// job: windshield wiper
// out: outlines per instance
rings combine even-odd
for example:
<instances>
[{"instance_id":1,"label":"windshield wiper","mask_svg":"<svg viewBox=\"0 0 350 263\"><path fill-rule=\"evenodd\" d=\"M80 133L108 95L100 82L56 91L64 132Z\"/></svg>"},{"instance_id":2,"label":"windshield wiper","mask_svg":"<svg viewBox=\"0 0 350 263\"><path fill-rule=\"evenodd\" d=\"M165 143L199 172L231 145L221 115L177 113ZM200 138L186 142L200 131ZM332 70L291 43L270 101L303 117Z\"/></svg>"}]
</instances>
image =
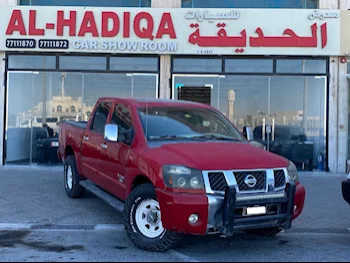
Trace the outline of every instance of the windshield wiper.
<instances>
[{"instance_id":1,"label":"windshield wiper","mask_svg":"<svg viewBox=\"0 0 350 263\"><path fill-rule=\"evenodd\" d=\"M169 135L164 135L162 136L151 136L150 135L149 140L177 140L190 140L191 138L183 136Z\"/></svg>"},{"instance_id":2,"label":"windshield wiper","mask_svg":"<svg viewBox=\"0 0 350 263\"><path fill-rule=\"evenodd\" d=\"M207 135L203 134L205 135L196 136L192 137L192 139L196 139L213 140L223 140L232 141L241 142L241 140L235 138L223 136L215 135Z\"/></svg>"}]
</instances>

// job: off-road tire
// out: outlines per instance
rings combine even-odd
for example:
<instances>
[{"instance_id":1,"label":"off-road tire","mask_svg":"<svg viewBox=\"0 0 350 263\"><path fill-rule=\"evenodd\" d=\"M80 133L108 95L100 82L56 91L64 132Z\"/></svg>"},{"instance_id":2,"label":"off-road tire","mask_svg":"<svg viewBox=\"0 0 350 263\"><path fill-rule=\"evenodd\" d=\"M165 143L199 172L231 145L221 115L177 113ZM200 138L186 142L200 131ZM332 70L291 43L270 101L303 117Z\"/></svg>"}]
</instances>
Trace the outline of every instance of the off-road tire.
<instances>
[{"instance_id":1,"label":"off-road tire","mask_svg":"<svg viewBox=\"0 0 350 263\"><path fill-rule=\"evenodd\" d=\"M249 234L257 236L268 237L273 237L280 233L283 229L282 228L274 227L276 228L272 228L260 229L251 230L245 231Z\"/></svg>"},{"instance_id":2,"label":"off-road tire","mask_svg":"<svg viewBox=\"0 0 350 263\"><path fill-rule=\"evenodd\" d=\"M79 174L77 170L76 162L75 158L72 154L71 156L67 156L67 157L64 162L64 186L67 194L70 198L74 199L83 197L85 193L85 189L79 184L82 179ZM72 184L72 188L69 188L67 181L68 171L71 167L73 177Z\"/></svg>"},{"instance_id":3,"label":"off-road tire","mask_svg":"<svg viewBox=\"0 0 350 263\"><path fill-rule=\"evenodd\" d=\"M157 197L153 185L150 183L146 183L136 187L131 193L126 201L124 210L123 215L123 222L125 227L126 233L128 237L135 246L140 249L153 252L163 252L176 247L183 238L183 234L175 232L169 231L165 229L161 235L155 238L149 238L142 234L137 226L135 217L137 209L141 202L148 199L152 199L157 201Z\"/></svg>"}]
</instances>

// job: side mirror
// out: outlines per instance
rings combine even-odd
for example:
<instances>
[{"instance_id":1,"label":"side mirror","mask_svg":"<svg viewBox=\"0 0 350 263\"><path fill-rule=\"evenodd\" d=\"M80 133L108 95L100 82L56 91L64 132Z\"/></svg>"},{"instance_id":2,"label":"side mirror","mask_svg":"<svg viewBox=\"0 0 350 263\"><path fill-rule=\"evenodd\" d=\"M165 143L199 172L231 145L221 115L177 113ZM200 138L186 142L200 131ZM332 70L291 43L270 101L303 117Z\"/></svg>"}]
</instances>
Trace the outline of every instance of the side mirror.
<instances>
[{"instance_id":1,"label":"side mirror","mask_svg":"<svg viewBox=\"0 0 350 263\"><path fill-rule=\"evenodd\" d=\"M119 129L117 125L112 124L108 124L105 126L104 133L104 139L107 141L114 142L118 142Z\"/></svg>"},{"instance_id":2,"label":"side mirror","mask_svg":"<svg viewBox=\"0 0 350 263\"><path fill-rule=\"evenodd\" d=\"M243 136L249 141L253 141L254 139L253 129L250 127L245 126L243 129Z\"/></svg>"}]
</instances>

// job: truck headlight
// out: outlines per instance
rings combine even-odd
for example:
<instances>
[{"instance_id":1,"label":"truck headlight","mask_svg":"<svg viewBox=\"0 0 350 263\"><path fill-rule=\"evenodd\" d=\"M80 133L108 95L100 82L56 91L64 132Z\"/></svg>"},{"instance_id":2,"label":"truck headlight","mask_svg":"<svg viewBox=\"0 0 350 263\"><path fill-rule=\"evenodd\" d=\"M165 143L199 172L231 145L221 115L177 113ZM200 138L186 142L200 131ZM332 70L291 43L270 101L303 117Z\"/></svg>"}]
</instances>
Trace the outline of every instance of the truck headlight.
<instances>
[{"instance_id":1,"label":"truck headlight","mask_svg":"<svg viewBox=\"0 0 350 263\"><path fill-rule=\"evenodd\" d=\"M293 162L289 162L289 165L287 169L289 180L295 183L299 183L299 178L297 169L294 163Z\"/></svg>"},{"instance_id":2,"label":"truck headlight","mask_svg":"<svg viewBox=\"0 0 350 263\"><path fill-rule=\"evenodd\" d=\"M203 193L205 192L205 188L203 176L201 171L183 166L177 165L164 165L163 168L163 177L165 185L171 189L176 192Z\"/></svg>"}]
</instances>

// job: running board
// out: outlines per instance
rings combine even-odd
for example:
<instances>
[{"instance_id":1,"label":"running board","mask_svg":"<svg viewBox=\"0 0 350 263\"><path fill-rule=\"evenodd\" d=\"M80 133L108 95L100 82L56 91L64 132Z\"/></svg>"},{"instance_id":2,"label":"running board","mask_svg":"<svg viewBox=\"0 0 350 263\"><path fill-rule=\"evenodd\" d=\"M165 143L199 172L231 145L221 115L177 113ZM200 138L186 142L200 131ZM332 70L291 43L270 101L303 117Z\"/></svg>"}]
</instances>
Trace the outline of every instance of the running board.
<instances>
[{"instance_id":1,"label":"running board","mask_svg":"<svg viewBox=\"0 0 350 263\"><path fill-rule=\"evenodd\" d=\"M92 181L88 180L83 180L85 181L80 181L80 185L93 194L103 200L121 213L123 212L124 208L124 203L115 197L104 191L95 185Z\"/></svg>"}]
</instances>

